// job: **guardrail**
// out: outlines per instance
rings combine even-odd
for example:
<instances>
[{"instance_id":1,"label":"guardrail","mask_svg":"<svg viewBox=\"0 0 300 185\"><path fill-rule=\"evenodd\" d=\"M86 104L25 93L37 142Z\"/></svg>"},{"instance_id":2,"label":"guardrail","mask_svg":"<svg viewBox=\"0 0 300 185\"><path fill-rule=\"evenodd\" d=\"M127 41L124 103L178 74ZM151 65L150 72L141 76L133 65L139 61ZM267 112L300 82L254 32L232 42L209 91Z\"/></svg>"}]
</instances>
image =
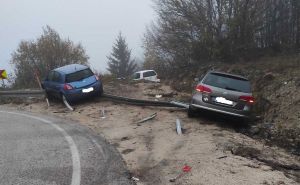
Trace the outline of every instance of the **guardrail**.
<instances>
[{"instance_id":1,"label":"guardrail","mask_svg":"<svg viewBox=\"0 0 300 185\"><path fill-rule=\"evenodd\" d=\"M14 90L10 91L0 91L0 98L1 96L8 97L23 97L40 96L45 96L45 91L43 90Z\"/></svg>"},{"instance_id":2,"label":"guardrail","mask_svg":"<svg viewBox=\"0 0 300 185\"><path fill-rule=\"evenodd\" d=\"M109 99L116 102L124 103L133 105L148 106L153 106L168 107L187 108L188 108L189 105L185 103L181 102L173 101L170 102L162 101L144 100L118 96L110 94L104 93L103 96L104 98ZM13 91L0 91L0 98L1 96L6 97L32 97L41 96L45 97L46 95L45 91L43 90L15 90Z\"/></svg>"},{"instance_id":3,"label":"guardrail","mask_svg":"<svg viewBox=\"0 0 300 185\"><path fill-rule=\"evenodd\" d=\"M128 104L144 106L153 106L170 107L187 108L188 108L189 105L185 103L174 101L168 102L164 101L160 101L144 100L131 98L118 96L104 93L102 97L110 99L116 102L123 102Z\"/></svg>"}]
</instances>

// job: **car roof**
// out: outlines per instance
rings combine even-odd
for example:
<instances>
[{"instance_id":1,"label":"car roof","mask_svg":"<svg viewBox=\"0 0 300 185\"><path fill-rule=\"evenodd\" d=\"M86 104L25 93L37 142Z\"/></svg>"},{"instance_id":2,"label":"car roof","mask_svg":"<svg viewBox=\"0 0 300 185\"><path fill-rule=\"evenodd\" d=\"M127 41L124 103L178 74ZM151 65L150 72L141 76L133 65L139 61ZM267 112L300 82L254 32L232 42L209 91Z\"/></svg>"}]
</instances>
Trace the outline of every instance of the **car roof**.
<instances>
[{"instance_id":1,"label":"car roof","mask_svg":"<svg viewBox=\"0 0 300 185\"><path fill-rule=\"evenodd\" d=\"M55 69L53 70L64 74L68 74L73 73L77 71L83 70L88 68L87 66L79 64L72 64L64 66L63 66Z\"/></svg>"},{"instance_id":2,"label":"car roof","mask_svg":"<svg viewBox=\"0 0 300 185\"><path fill-rule=\"evenodd\" d=\"M138 71L135 73L142 73L152 71L156 72L153 70L141 70L143 71Z\"/></svg>"},{"instance_id":3,"label":"car roof","mask_svg":"<svg viewBox=\"0 0 300 185\"><path fill-rule=\"evenodd\" d=\"M245 80L249 80L247 78L242 76L228 73L217 71L210 71L209 73L221 74L222 75L231 76L237 78L238 78Z\"/></svg>"}]
</instances>

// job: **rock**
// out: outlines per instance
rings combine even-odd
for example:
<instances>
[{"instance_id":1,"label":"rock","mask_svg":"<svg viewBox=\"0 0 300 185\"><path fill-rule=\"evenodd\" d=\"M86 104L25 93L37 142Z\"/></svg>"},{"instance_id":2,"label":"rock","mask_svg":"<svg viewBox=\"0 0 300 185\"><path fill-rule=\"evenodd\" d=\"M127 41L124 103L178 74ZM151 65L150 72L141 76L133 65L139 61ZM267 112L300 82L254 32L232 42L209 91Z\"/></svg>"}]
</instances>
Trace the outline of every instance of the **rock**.
<instances>
[{"instance_id":1,"label":"rock","mask_svg":"<svg viewBox=\"0 0 300 185\"><path fill-rule=\"evenodd\" d=\"M231 169L228 171L232 174L236 174L237 172Z\"/></svg>"},{"instance_id":2,"label":"rock","mask_svg":"<svg viewBox=\"0 0 300 185\"><path fill-rule=\"evenodd\" d=\"M264 171L271 171L273 169L269 166L263 165L259 167Z\"/></svg>"},{"instance_id":3,"label":"rock","mask_svg":"<svg viewBox=\"0 0 300 185\"><path fill-rule=\"evenodd\" d=\"M234 155L236 155L244 157L248 157L253 158L261 154L261 151L255 148L250 147L246 146L241 146L243 145L239 146L238 146L231 149L231 153Z\"/></svg>"},{"instance_id":4,"label":"rock","mask_svg":"<svg viewBox=\"0 0 300 185\"><path fill-rule=\"evenodd\" d=\"M263 80L267 81L271 81L275 78L273 74L269 72L270 73L268 73L263 76Z\"/></svg>"},{"instance_id":5,"label":"rock","mask_svg":"<svg viewBox=\"0 0 300 185\"><path fill-rule=\"evenodd\" d=\"M256 126L252 126L249 132L250 132L251 135L257 135L260 131L260 129Z\"/></svg>"},{"instance_id":6,"label":"rock","mask_svg":"<svg viewBox=\"0 0 300 185\"><path fill-rule=\"evenodd\" d=\"M121 152L121 153L126 155L127 154L128 154L134 151L134 149L126 149Z\"/></svg>"},{"instance_id":7,"label":"rock","mask_svg":"<svg viewBox=\"0 0 300 185\"><path fill-rule=\"evenodd\" d=\"M298 78L295 83L297 87L300 87L300 78Z\"/></svg>"},{"instance_id":8,"label":"rock","mask_svg":"<svg viewBox=\"0 0 300 185\"><path fill-rule=\"evenodd\" d=\"M269 185L271 184L267 181L265 180L261 183L264 185Z\"/></svg>"}]
</instances>

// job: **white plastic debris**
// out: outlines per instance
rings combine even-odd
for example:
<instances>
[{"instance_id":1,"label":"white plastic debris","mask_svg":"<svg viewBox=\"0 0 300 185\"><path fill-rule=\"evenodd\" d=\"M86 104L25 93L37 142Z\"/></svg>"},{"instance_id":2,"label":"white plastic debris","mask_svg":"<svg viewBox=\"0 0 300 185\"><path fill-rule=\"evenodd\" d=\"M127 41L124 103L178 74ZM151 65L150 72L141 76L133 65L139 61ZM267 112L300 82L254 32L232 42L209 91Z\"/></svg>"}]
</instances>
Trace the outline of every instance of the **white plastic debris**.
<instances>
[{"instance_id":1,"label":"white plastic debris","mask_svg":"<svg viewBox=\"0 0 300 185\"><path fill-rule=\"evenodd\" d=\"M161 98L163 96L161 95L156 95L155 98Z\"/></svg>"},{"instance_id":2,"label":"white plastic debris","mask_svg":"<svg viewBox=\"0 0 300 185\"><path fill-rule=\"evenodd\" d=\"M139 178L134 177L130 178L135 181L139 181Z\"/></svg>"},{"instance_id":3,"label":"white plastic debris","mask_svg":"<svg viewBox=\"0 0 300 185\"><path fill-rule=\"evenodd\" d=\"M62 96L63 102L69 110L74 111L74 109L68 102L65 96L64 95Z\"/></svg>"},{"instance_id":4,"label":"white plastic debris","mask_svg":"<svg viewBox=\"0 0 300 185\"><path fill-rule=\"evenodd\" d=\"M105 119L106 118L105 115L105 111L103 106L102 109L100 112L100 117L101 119Z\"/></svg>"},{"instance_id":5,"label":"white plastic debris","mask_svg":"<svg viewBox=\"0 0 300 185\"><path fill-rule=\"evenodd\" d=\"M50 107L50 104L48 98L46 98L46 102L48 107Z\"/></svg>"},{"instance_id":6,"label":"white plastic debris","mask_svg":"<svg viewBox=\"0 0 300 185\"><path fill-rule=\"evenodd\" d=\"M182 133L181 124L179 119L176 119L176 130L178 135L182 135Z\"/></svg>"}]
</instances>

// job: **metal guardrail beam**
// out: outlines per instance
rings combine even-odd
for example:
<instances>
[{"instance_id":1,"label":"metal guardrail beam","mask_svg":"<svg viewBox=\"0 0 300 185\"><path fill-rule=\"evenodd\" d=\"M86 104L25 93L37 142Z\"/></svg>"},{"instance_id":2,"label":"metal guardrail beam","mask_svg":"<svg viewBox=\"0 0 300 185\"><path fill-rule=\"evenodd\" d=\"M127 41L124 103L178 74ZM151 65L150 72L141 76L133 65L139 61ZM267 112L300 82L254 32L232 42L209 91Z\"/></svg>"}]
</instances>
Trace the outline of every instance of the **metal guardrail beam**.
<instances>
[{"instance_id":1,"label":"metal guardrail beam","mask_svg":"<svg viewBox=\"0 0 300 185\"><path fill-rule=\"evenodd\" d=\"M144 106L154 106L169 107L188 108L189 105L185 103L174 101L169 102L163 101L144 100L131 98L118 96L110 94L105 93L104 92L103 97L109 99L113 101L130 104ZM15 90L11 91L0 91L0 97L30 97L41 96L45 96L45 91L43 90Z\"/></svg>"},{"instance_id":2,"label":"metal guardrail beam","mask_svg":"<svg viewBox=\"0 0 300 185\"><path fill-rule=\"evenodd\" d=\"M1 96L10 97L22 97L39 96L45 96L45 91L43 90L14 90L10 91L0 91L0 98Z\"/></svg>"},{"instance_id":3,"label":"metal guardrail beam","mask_svg":"<svg viewBox=\"0 0 300 185\"><path fill-rule=\"evenodd\" d=\"M111 100L119 102L124 102L129 104L145 106L153 106L170 107L187 108L188 108L188 104L179 102L172 101L174 102L159 101L145 100L131 98L118 96L110 94L104 93L103 96L105 98L111 99Z\"/></svg>"}]
</instances>

